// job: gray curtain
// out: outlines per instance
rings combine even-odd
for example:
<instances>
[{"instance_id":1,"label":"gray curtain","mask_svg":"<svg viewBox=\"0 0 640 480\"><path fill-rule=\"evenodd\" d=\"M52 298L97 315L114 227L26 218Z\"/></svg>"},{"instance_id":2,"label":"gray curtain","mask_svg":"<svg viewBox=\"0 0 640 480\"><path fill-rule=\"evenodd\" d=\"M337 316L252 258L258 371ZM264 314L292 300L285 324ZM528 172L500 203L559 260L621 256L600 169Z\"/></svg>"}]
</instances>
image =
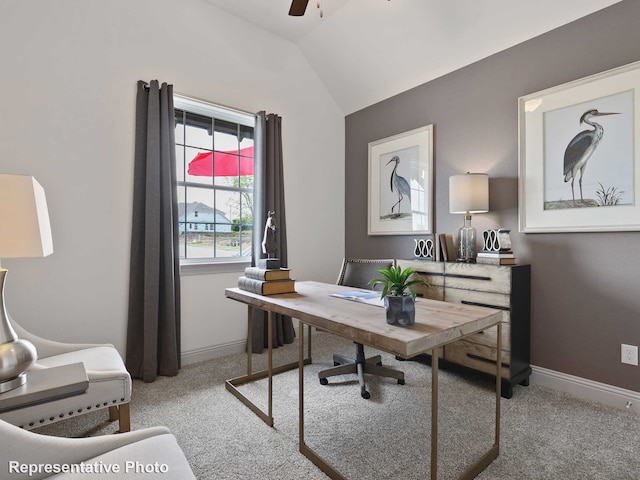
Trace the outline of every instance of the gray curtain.
<instances>
[{"instance_id":1,"label":"gray curtain","mask_svg":"<svg viewBox=\"0 0 640 480\"><path fill-rule=\"evenodd\" d=\"M255 166L254 179L254 192L260 192L254 196L254 206L253 210L254 220L252 265L255 265L255 260L263 256L261 246L263 233L268 211L275 211L278 228L276 232L276 240L279 247L278 256L281 260L283 268L288 266L287 257L286 222L281 131L281 119L278 115L259 112L257 116L254 143ZM252 352L261 353L268 344L266 313L257 309L253 309L252 328ZM276 347L293 342L295 337L292 320L289 316L275 315L272 346Z\"/></svg>"},{"instance_id":2,"label":"gray curtain","mask_svg":"<svg viewBox=\"0 0 640 480\"><path fill-rule=\"evenodd\" d=\"M176 376L180 367L180 285L177 218L178 214L176 186L175 131L173 99L173 86L165 83L160 87L158 81L151 81L149 85L139 80L137 87L133 210L130 269L128 324L126 352L126 366L133 377L148 382L154 381L157 375Z\"/></svg>"}]
</instances>

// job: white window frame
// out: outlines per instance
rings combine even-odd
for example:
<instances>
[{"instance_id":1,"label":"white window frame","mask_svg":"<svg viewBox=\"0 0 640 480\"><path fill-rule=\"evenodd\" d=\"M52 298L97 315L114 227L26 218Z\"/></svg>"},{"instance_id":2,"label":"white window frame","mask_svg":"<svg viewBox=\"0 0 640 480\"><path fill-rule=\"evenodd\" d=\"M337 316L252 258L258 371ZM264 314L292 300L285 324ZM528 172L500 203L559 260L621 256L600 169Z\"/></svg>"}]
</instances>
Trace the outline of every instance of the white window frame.
<instances>
[{"instance_id":1,"label":"white window frame","mask_svg":"<svg viewBox=\"0 0 640 480\"><path fill-rule=\"evenodd\" d=\"M251 113L224 106L218 105L211 102L177 93L173 93L174 109L185 111L235 123L253 128L255 133L256 121L256 115ZM241 272L251 264L251 257L214 257L210 258L195 258L191 259L185 258L180 258L180 275L191 275L232 272ZM173 187L183 186L179 183ZM255 197L255 182L254 184L254 199Z\"/></svg>"}]
</instances>

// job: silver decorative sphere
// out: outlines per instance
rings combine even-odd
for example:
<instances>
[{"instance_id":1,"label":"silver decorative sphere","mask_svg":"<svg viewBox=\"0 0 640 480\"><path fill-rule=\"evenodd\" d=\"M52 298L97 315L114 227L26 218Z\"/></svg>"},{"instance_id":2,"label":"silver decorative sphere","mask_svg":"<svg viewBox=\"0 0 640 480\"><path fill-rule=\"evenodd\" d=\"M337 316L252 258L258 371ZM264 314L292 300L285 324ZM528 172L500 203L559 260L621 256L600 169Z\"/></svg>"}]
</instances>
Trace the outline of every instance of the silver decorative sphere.
<instances>
[{"instance_id":1,"label":"silver decorative sphere","mask_svg":"<svg viewBox=\"0 0 640 480\"><path fill-rule=\"evenodd\" d=\"M21 339L0 344L0 393L11 390L20 386L26 382L26 374L24 374L35 362L37 358L37 351L35 347L31 342Z\"/></svg>"}]
</instances>

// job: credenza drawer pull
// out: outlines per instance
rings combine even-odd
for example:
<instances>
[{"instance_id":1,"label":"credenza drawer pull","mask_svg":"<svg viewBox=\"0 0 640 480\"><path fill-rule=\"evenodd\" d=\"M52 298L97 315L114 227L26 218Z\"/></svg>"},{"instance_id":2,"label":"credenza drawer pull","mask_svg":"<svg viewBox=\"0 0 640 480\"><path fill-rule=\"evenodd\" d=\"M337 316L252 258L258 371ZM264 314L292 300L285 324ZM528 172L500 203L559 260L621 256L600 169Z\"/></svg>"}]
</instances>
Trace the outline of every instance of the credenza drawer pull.
<instances>
[{"instance_id":1,"label":"credenza drawer pull","mask_svg":"<svg viewBox=\"0 0 640 480\"><path fill-rule=\"evenodd\" d=\"M501 310L505 311L509 311L510 309L509 307L499 306L496 305L486 304L478 302L464 301L459 302L466 305L478 306Z\"/></svg>"}]
</instances>

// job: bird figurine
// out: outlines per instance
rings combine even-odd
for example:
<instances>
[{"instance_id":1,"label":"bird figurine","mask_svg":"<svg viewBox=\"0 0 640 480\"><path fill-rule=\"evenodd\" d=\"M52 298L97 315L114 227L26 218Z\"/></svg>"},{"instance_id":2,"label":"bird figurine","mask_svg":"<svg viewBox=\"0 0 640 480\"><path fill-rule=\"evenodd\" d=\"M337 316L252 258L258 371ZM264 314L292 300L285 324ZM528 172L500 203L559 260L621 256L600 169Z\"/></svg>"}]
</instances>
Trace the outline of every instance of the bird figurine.
<instances>
[{"instance_id":1,"label":"bird figurine","mask_svg":"<svg viewBox=\"0 0 640 480\"><path fill-rule=\"evenodd\" d=\"M396 155L389 160L386 165L395 162L390 179L390 186L391 192L395 192L398 197L398 201L392 206L391 210L392 216L394 213L394 208L398 206L396 216L400 216L401 202L405 195L410 197L411 193L409 184L405 178L397 174L398 165L400 161L399 157Z\"/></svg>"},{"instance_id":2,"label":"bird figurine","mask_svg":"<svg viewBox=\"0 0 640 480\"><path fill-rule=\"evenodd\" d=\"M569 143L565 151L564 158L564 182L571 180L572 192L574 207L576 203L574 188L574 182L579 170L580 174L579 182L580 194L580 201L584 203L582 187L582 181L584 172L586 165L602 138L604 133L604 128L598 123L591 120L593 117L619 114L619 112L600 112L596 109L590 109L583 114L580 119L580 124L584 123L593 127L593 130L585 130L577 134Z\"/></svg>"}]
</instances>

